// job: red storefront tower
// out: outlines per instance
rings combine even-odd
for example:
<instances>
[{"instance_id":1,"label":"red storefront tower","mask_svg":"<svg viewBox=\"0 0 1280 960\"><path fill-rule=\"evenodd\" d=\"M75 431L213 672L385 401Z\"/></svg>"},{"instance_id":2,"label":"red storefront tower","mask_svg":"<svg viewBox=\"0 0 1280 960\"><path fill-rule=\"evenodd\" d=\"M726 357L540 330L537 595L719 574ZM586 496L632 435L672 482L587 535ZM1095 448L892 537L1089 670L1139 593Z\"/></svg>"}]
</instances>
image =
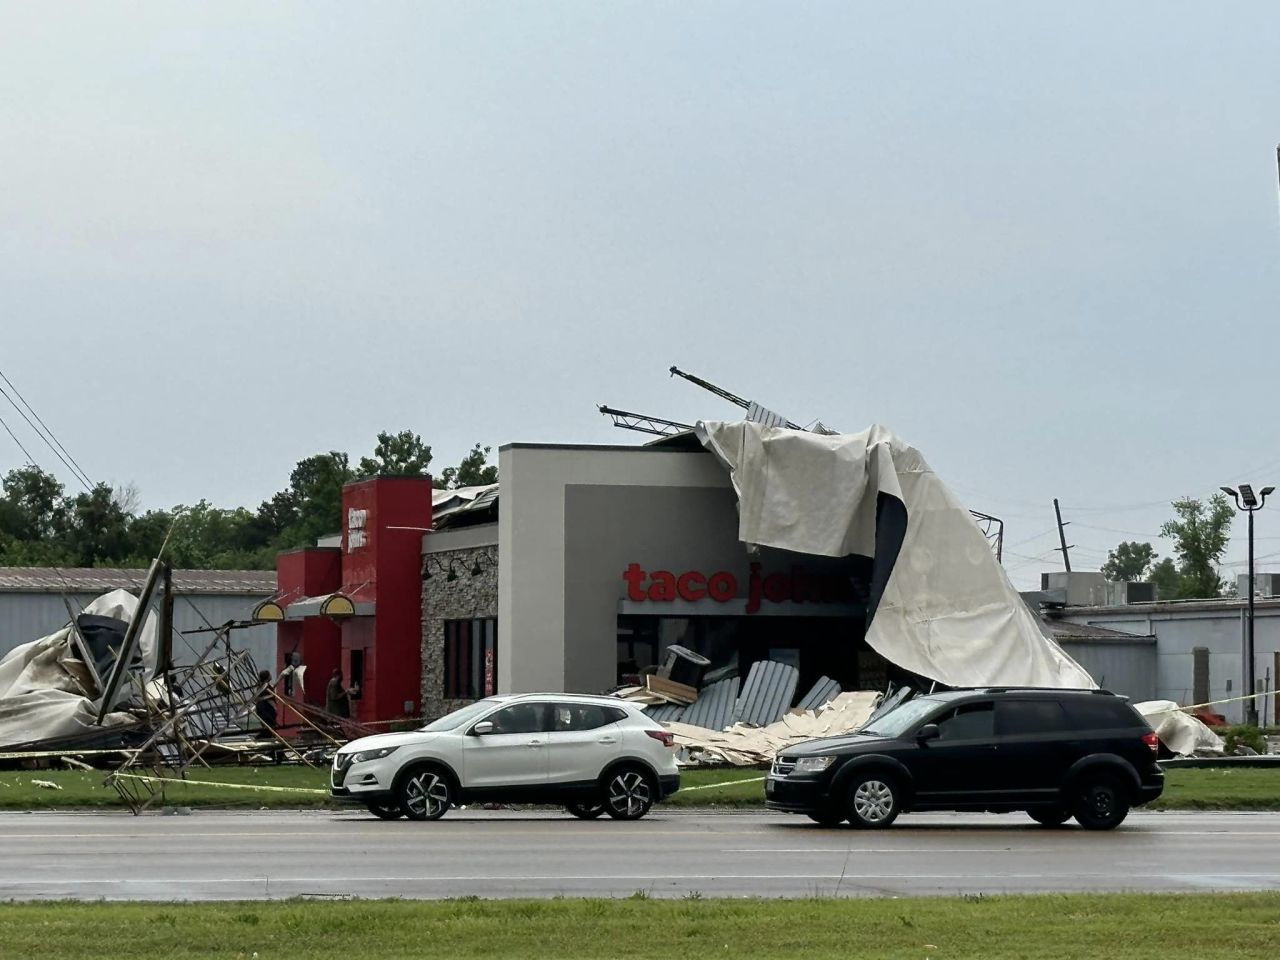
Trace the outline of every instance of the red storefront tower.
<instances>
[{"instance_id":1,"label":"red storefront tower","mask_svg":"<svg viewBox=\"0 0 1280 960\"><path fill-rule=\"evenodd\" d=\"M278 667L286 666L290 653L298 653L306 667L304 699L323 708L326 688L334 667L341 668L346 686L359 686L360 696L352 700L352 718L362 722L382 721L420 714L421 652L421 543L423 533L430 528L432 484L427 477L381 477L346 485L343 490L341 547L306 548L282 554L277 559L278 585L286 618L278 627Z\"/></svg>"}]
</instances>

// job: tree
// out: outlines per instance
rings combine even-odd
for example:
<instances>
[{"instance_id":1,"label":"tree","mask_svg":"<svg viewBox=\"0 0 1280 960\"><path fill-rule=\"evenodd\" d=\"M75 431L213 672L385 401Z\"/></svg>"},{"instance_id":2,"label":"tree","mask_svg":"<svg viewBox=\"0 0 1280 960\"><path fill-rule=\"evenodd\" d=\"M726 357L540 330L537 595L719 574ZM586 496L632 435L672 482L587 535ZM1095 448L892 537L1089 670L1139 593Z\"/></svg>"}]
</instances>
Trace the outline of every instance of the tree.
<instances>
[{"instance_id":1,"label":"tree","mask_svg":"<svg viewBox=\"0 0 1280 960\"><path fill-rule=\"evenodd\" d=\"M1155 585L1158 599L1174 599L1179 596L1181 587L1181 576L1172 558L1167 557L1152 566L1148 574L1149 580Z\"/></svg>"},{"instance_id":2,"label":"tree","mask_svg":"<svg viewBox=\"0 0 1280 960\"><path fill-rule=\"evenodd\" d=\"M122 562L131 555L129 532L129 516L121 507L114 490L108 484L100 483L87 493L81 493L71 500L62 518L59 534L76 565L87 567Z\"/></svg>"},{"instance_id":3,"label":"tree","mask_svg":"<svg viewBox=\"0 0 1280 960\"><path fill-rule=\"evenodd\" d=\"M382 476L424 476L432 459L432 448L423 443L421 437L408 429L393 435L383 431L378 434L373 458L361 457L358 473L363 477Z\"/></svg>"},{"instance_id":4,"label":"tree","mask_svg":"<svg viewBox=\"0 0 1280 960\"><path fill-rule=\"evenodd\" d=\"M1157 556L1150 543L1125 541L1119 544L1116 548L1109 552L1107 561L1101 566L1101 571L1109 580L1119 582L1132 582L1142 580L1144 576L1155 563Z\"/></svg>"},{"instance_id":5,"label":"tree","mask_svg":"<svg viewBox=\"0 0 1280 960\"><path fill-rule=\"evenodd\" d=\"M321 536L338 532L341 528L342 485L354 479L346 452L331 451L326 454L318 454L299 461L290 475L290 487L271 502L277 519L284 519L287 524L280 536L280 547L292 547L312 545Z\"/></svg>"},{"instance_id":6,"label":"tree","mask_svg":"<svg viewBox=\"0 0 1280 960\"><path fill-rule=\"evenodd\" d=\"M0 510L0 529L19 540L34 541L53 537L63 524L66 507L63 485L52 475L35 466L30 465L11 470L0 483L4 491L3 506Z\"/></svg>"},{"instance_id":7,"label":"tree","mask_svg":"<svg viewBox=\"0 0 1280 960\"><path fill-rule=\"evenodd\" d=\"M487 458L493 448L487 446L483 447L477 442L456 468L446 467L435 482L436 489L450 489L461 487L490 485L498 482L498 469L496 465L487 465Z\"/></svg>"},{"instance_id":8,"label":"tree","mask_svg":"<svg viewBox=\"0 0 1280 960\"><path fill-rule=\"evenodd\" d=\"M1176 599L1209 598L1222 596L1228 586L1218 573L1218 566L1226 550L1230 536L1230 526L1236 512L1223 494L1215 494L1206 503L1191 497L1172 502L1177 519L1166 522L1161 529L1161 536L1174 541L1174 550L1178 558L1179 585Z\"/></svg>"}]
</instances>

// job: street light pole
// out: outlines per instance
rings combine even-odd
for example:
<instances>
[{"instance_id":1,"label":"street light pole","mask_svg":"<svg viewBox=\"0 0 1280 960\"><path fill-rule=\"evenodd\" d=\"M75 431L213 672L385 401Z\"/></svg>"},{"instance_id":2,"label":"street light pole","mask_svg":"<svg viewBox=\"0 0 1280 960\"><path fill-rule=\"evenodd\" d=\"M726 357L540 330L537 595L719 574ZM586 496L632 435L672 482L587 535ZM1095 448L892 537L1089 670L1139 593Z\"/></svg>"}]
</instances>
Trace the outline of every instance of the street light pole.
<instances>
[{"instance_id":1,"label":"street light pole","mask_svg":"<svg viewBox=\"0 0 1280 960\"><path fill-rule=\"evenodd\" d=\"M1238 509L1248 514L1248 589L1244 677L1246 713L1246 725L1258 726L1258 716L1256 696L1255 649L1254 639L1255 605L1254 530L1254 513L1265 505L1266 499L1276 489L1271 486L1265 487L1256 496L1250 484L1240 484L1238 490L1227 487L1220 488L1232 497Z\"/></svg>"}]
</instances>

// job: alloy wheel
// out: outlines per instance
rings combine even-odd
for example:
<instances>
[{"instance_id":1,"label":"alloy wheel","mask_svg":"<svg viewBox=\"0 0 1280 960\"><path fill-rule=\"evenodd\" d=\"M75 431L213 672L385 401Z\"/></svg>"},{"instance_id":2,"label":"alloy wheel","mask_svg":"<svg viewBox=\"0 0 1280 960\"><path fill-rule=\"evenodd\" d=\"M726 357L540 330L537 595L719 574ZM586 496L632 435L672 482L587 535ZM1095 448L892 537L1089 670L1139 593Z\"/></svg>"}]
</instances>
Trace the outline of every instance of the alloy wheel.
<instances>
[{"instance_id":1,"label":"alloy wheel","mask_svg":"<svg viewBox=\"0 0 1280 960\"><path fill-rule=\"evenodd\" d=\"M608 814L617 819L638 819L646 813L652 804L652 792L646 777L634 770L627 770L615 775L609 782L607 790L607 802Z\"/></svg>"},{"instance_id":2,"label":"alloy wheel","mask_svg":"<svg viewBox=\"0 0 1280 960\"><path fill-rule=\"evenodd\" d=\"M451 807L451 793L449 784L440 774L432 770L423 770L410 775L403 789L403 805L406 815L414 819L425 820L434 820L442 816Z\"/></svg>"}]
</instances>

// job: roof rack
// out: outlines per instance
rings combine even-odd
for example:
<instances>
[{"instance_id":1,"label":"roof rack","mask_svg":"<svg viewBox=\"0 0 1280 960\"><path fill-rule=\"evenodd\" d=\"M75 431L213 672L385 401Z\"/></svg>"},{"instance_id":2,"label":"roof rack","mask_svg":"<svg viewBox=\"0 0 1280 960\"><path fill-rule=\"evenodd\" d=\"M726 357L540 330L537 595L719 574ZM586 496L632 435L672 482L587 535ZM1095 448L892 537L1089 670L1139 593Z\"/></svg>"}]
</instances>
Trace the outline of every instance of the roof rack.
<instances>
[{"instance_id":1,"label":"roof rack","mask_svg":"<svg viewBox=\"0 0 1280 960\"><path fill-rule=\"evenodd\" d=\"M1063 693L1077 693L1108 696L1117 696L1112 691L1102 688L1068 688L1021 686L1001 686L999 687L976 687L967 689L989 693L1024 692Z\"/></svg>"}]
</instances>

